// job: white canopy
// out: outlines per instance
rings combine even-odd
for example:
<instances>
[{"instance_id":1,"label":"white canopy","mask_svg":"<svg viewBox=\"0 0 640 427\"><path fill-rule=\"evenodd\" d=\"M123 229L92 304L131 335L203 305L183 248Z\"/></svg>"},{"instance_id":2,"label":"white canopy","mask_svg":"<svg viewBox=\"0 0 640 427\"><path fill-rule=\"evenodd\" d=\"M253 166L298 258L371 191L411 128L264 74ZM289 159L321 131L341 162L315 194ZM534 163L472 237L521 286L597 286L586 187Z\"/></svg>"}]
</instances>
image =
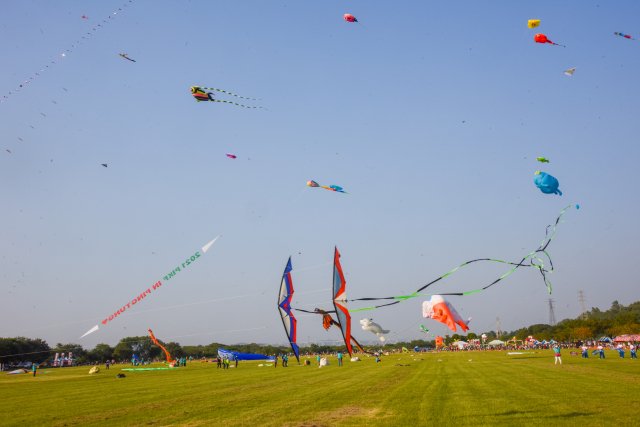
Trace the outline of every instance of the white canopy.
<instances>
[{"instance_id":1,"label":"white canopy","mask_svg":"<svg viewBox=\"0 0 640 427\"><path fill-rule=\"evenodd\" d=\"M504 345L505 343L504 341L498 340L493 340L488 343L489 346L497 346Z\"/></svg>"}]
</instances>

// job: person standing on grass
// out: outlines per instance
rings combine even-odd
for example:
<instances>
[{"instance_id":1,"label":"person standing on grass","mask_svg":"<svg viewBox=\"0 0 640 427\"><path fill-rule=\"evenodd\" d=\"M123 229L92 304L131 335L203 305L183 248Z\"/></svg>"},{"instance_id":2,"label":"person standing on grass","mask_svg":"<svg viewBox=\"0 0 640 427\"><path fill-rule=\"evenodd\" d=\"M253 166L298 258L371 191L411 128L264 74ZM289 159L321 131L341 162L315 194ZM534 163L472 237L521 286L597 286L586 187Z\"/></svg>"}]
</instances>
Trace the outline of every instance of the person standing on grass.
<instances>
[{"instance_id":1,"label":"person standing on grass","mask_svg":"<svg viewBox=\"0 0 640 427\"><path fill-rule=\"evenodd\" d=\"M110 360L107 360L106 363L106 370L109 370L110 366Z\"/></svg>"},{"instance_id":2,"label":"person standing on grass","mask_svg":"<svg viewBox=\"0 0 640 427\"><path fill-rule=\"evenodd\" d=\"M601 359L605 359L604 348L602 345L598 345L597 350L598 348L599 358Z\"/></svg>"},{"instance_id":3,"label":"person standing on grass","mask_svg":"<svg viewBox=\"0 0 640 427\"><path fill-rule=\"evenodd\" d=\"M630 344L630 358L633 359L637 359L636 346L634 344Z\"/></svg>"},{"instance_id":4,"label":"person standing on grass","mask_svg":"<svg viewBox=\"0 0 640 427\"><path fill-rule=\"evenodd\" d=\"M32 368L31 368L33 373L33 377L36 377L37 365L38 364L32 363Z\"/></svg>"},{"instance_id":5,"label":"person standing on grass","mask_svg":"<svg viewBox=\"0 0 640 427\"><path fill-rule=\"evenodd\" d=\"M559 344L555 344L553 347L555 358L554 364L558 364L562 365L561 353L561 349Z\"/></svg>"},{"instance_id":6,"label":"person standing on grass","mask_svg":"<svg viewBox=\"0 0 640 427\"><path fill-rule=\"evenodd\" d=\"M582 351L582 358L588 358L588 347L585 345L584 345L581 347Z\"/></svg>"},{"instance_id":7,"label":"person standing on grass","mask_svg":"<svg viewBox=\"0 0 640 427\"><path fill-rule=\"evenodd\" d=\"M337 352L338 366L342 366L343 359L343 355L341 351L339 351Z\"/></svg>"},{"instance_id":8,"label":"person standing on grass","mask_svg":"<svg viewBox=\"0 0 640 427\"><path fill-rule=\"evenodd\" d=\"M275 354L274 359L274 367L277 368L278 360L278 354Z\"/></svg>"}]
</instances>

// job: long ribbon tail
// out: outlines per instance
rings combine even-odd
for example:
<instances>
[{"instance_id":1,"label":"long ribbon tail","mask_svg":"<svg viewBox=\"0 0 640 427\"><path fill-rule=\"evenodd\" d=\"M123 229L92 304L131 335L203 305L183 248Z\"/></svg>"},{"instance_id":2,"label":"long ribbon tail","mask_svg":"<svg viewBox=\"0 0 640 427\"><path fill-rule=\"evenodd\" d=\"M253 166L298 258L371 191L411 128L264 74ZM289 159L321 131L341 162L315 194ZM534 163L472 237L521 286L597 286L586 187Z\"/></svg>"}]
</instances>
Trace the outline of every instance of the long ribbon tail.
<instances>
[{"instance_id":1,"label":"long ribbon tail","mask_svg":"<svg viewBox=\"0 0 640 427\"><path fill-rule=\"evenodd\" d=\"M264 109L264 107L258 106L249 106L230 101L214 99L210 99L210 100L215 102L231 104L237 106L244 108L251 109Z\"/></svg>"},{"instance_id":2,"label":"long ribbon tail","mask_svg":"<svg viewBox=\"0 0 640 427\"><path fill-rule=\"evenodd\" d=\"M575 205L569 205L561 210L554 223L546 227L545 236L538 248L526 255L518 262L512 262L490 258L480 258L464 262L446 273L427 283L411 294L407 295L384 297L372 297L352 299L348 301L370 301L393 300L393 302L348 310L351 312L358 312L367 311L396 304L408 299L430 295L420 293L425 289L453 274L463 267L479 261L500 263L513 266L513 267L494 280L481 288L461 292L439 293L439 295L460 296L471 295L486 290L511 275L520 267L530 267L538 269L541 275L549 293L552 293L552 286L547 277L547 273L552 273L554 269L553 263L550 255L547 251L548 246L555 237L558 226L567 210ZM549 267L545 267L544 258L548 261Z\"/></svg>"},{"instance_id":3,"label":"long ribbon tail","mask_svg":"<svg viewBox=\"0 0 640 427\"><path fill-rule=\"evenodd\" d=\"M217 88L202 87L204 88L202 89L211 90L222 93L242 99L256 101L261 99L246 97L236 94L232 92Z\"/></svg>"}]
</instances>

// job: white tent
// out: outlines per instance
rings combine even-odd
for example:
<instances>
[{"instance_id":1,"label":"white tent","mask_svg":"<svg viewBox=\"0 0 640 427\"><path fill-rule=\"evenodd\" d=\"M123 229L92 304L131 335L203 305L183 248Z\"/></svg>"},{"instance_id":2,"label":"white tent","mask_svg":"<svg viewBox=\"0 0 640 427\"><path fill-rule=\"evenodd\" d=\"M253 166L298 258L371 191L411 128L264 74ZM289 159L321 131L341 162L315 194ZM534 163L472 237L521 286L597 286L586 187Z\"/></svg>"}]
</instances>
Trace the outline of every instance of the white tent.
<instances>
[{"instance_id":1,"label":"white tent","mask_svg":"<svg viewBox=\"0 0 640 427\"><path fill-rule=\"evenodd\" d=\"M460 349L462 349L468 345L470 345L466 342L462 341L457 341L452 343L452 345L454 345L458 347Z\"/></svg>"},{"instance_id":2,"label":"white tent","mask_svg":"<svg viewBox=\"0 0 640 427\"><path fill-rule=\"evenodd\" d=\"M488 343L489 346L497 346L504 345L505 343L504 341L498 340L493 340Z\"/></svg>"}]
</instances>

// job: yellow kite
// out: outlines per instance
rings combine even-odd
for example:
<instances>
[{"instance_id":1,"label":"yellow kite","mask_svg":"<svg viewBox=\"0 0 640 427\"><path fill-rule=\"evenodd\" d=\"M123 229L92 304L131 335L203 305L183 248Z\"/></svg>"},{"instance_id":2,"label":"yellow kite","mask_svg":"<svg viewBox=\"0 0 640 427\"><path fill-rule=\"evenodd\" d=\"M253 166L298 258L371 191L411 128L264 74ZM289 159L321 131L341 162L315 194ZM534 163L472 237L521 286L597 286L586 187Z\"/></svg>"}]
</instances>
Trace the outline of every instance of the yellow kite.
<instances>
[{"instance_id":1,"label":"yellow kite","mask_svg":"<svg viewBox=\"0 0 640 427\"><path fill-rule=\"evenodd\" d=\"M535 28L539 26L541 22L539 19L529 19L527 23L528 28Z\"/></svg>"}]
</instances>

